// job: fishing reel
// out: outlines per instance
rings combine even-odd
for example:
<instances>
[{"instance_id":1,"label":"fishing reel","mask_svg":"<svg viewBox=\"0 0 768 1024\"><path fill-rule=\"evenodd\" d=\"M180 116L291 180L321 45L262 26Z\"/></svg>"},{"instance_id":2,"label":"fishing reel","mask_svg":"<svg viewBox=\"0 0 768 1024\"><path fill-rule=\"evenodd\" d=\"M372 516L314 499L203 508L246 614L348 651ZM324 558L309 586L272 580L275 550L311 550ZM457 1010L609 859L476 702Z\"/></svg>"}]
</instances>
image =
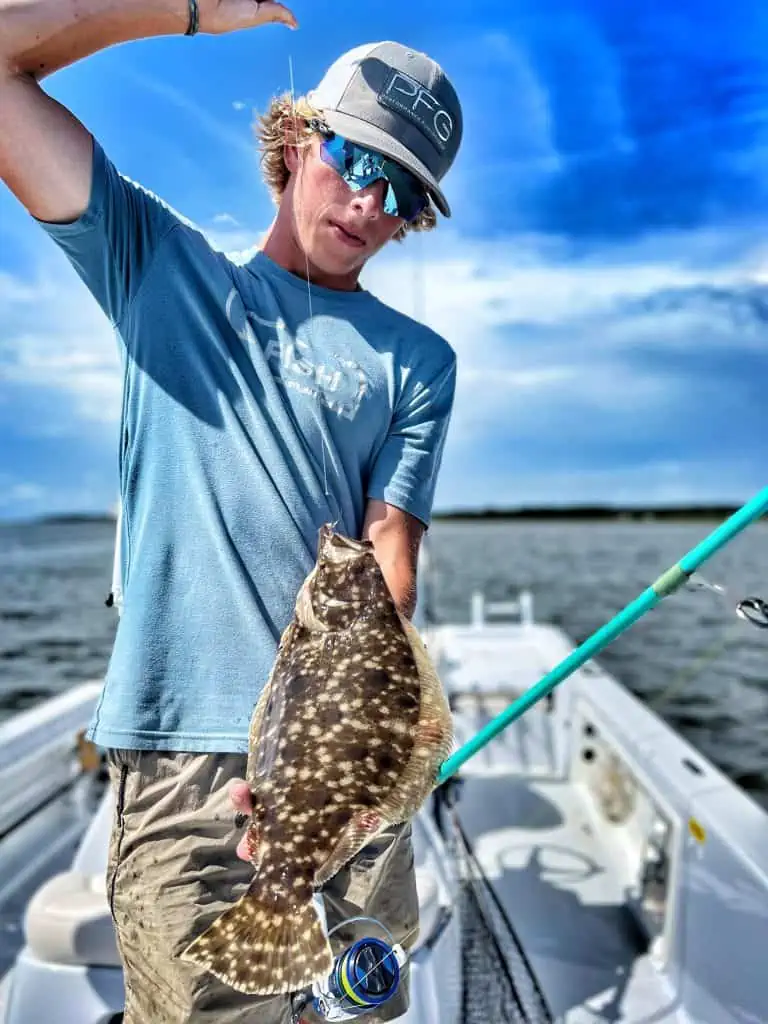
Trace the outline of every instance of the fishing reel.
<instances>
[{"instance_id":1,"label":"fishing reel","mask_svg":"<svg viewBox=\"0 0 768 1024\"><path fill-rule=\"evenodd\" d=\"M369 936L357 940L337 956L330 974L322 981L314 983L304 996L304 1006L311 1005L313 1011L321 1020L331 1022L351 1021L387 1002L396 992L400 984L401 972L407 961L407 954L401 945L395 942L390 932L379 922L372 918L358 917L342 923L347 926L352 921L371 921L388 936L386 940ZM339 924L329 932L329 937L343 925Z\"/></svg>"},{"instance_id":2,"label":"fishing reel","mask_svg":"<svg viewBox=\"0 0 768 1024\"><path fill-rule=\"evenodd\" d=\"M312 986L312 1008L324 1021L335 1022L350 1021L382 1005L394 995L399 985L401 969L406 962L405 951L397 944L392 945L377 938L367 937L354 943L336 958L333 969L327 979Z\"/></svg>"}]
</instances>

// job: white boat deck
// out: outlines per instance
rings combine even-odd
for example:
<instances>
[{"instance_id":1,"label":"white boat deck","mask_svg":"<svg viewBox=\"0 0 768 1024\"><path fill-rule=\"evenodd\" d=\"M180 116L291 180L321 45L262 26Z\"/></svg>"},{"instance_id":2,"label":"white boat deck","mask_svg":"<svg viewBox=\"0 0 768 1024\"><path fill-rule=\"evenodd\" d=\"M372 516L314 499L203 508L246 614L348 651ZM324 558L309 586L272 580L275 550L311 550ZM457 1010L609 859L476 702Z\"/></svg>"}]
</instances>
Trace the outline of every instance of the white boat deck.
<instances>
[{"instance_id":1,"label":"white boat deck","mask_svg":"<svg viewBox=\"0 0 768 1024\"><path fill-rule=\"evenodd\" d=\"M608 849L583 789L564 775L566 719L571 696L567 683L558 690L554 709L540 702L467 763L459 772L465 781L457 811L476 856L507 912L556 1021L571 1024L601 1021L659 1024L690 1019L676 1014L675 999L646 953L647 942L625 906L625 888L610 862ZM453 699L457 725L457 745L461 745L560 660L564 652L553 647L553 631L540 632L538 627L485 626L482 632L462 627L441 627L435 637L441 676Z\"/></svg>"},{"instance_id":2,"label":"white boat deck","mask_svg":"<svg viewBox=\"0 0 768 1024\"><path fill-rule=\"evenodd\" d=\"M768 948L768 815L598 666L589 662L472 758L459 772L462 783L456 812L475 856L504 909L556 1024L764 1024L768 1019L768 987L759 951ZM87 685L16 722L0 744L0 815L8 816L25 780L38 779L43 817L22 824L0 849L0 976L21 942L20 911L44 867L38 855L54 853L47 868L54 871L78 829L90 825L69 873L86 896L81 917L72 914L72 903L56 904L52 887L28 917L27 945L16 963L11 1013L3 1013L3 984L0 980L0 1022L26 1024L55 1019L62 1024L106 1024L123 1004L122 980L118 963L102 968L104 951L69 943L75 925L90 922L93 902L78 880L92 875L102 878L111 808L106 799L91 818L89 779L77 777L81 800L62 796L50 780L70 778L76 731L89 716L96 689ZM420 627L453 706L459 747L573 650L573 641L551 625L476 622L470 626ZM413 824L424 937L412 964L413 1002L403 1024L505 1024L494 1011L464 1022L460 1014L466 970L462 958L460 862L445 852L427 804ZM526 1014L528 1024L542 1024L540 1010ZM479 993L488 975L480 957ZM46 773L29 770L44 759ZM106 903L98 912L109 926ZM72 721L61 713L70 702Z\"/></svg>"}]
</instances>

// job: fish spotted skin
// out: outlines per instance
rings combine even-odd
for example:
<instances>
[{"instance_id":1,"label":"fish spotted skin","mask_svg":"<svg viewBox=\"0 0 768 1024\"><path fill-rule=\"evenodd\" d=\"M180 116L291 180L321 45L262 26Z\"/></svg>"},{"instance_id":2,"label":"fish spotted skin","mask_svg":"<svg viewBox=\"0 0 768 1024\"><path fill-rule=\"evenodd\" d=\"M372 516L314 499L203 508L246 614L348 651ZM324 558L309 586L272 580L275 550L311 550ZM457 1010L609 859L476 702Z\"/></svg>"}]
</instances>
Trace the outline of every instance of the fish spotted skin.
<instances>
[{"instance_id":1,"label":"fish spotted skin","mask_svg":"<svg viewBox=\"0 0 768 1024\"><path fill-rule=\"evenodd\" d=\"M301 990L328 976L333 964L332 952L313 901L314 893L375 837L393 824L411 819L434 787L440 767L450 752L453 739L451 715L442 687L417 631L398 612L369 542L351 540L326 526L321 529L317 562L299 592L293 619L283 633L271 675L253 713L250 730L247 778L253 797L253 813L247 837L255 875L248 892L184 950L182 958L204 967L225 983L242 992L267 995Z\"/></svg>"}]
</instances>

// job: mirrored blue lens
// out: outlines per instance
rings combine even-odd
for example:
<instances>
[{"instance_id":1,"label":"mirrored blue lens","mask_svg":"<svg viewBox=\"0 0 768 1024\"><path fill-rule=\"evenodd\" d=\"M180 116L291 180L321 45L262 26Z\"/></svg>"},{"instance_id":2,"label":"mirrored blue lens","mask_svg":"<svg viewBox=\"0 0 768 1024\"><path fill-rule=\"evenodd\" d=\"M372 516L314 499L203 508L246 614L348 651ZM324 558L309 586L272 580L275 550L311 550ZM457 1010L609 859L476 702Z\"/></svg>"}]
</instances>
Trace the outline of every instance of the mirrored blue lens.
<instances>
[{"instance_id":1,"label":"mirrored blue lens","mask_svg":"<svg viewBox=\"0 0 768 1024\"><path fill-rule=\"evenodd\" d=\"M384 210L387 214L400 217L408 221L414 220L426 207L428 201L423 185L407 170L381 154L350 142L337 134L321 142L320 157L339 174L353 191L360 190L383 178L387 183L383 205Z\"/></svg>"}]
</instances>

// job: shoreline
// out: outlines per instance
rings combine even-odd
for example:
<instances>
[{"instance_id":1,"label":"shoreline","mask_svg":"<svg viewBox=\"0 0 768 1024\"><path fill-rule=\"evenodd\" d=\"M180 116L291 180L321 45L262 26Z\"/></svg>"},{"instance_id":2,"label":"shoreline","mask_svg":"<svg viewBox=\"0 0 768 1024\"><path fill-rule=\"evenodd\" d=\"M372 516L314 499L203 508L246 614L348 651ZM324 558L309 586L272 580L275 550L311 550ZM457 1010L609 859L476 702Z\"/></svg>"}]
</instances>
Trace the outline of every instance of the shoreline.
<instances>
[{"instance_id":1,"label":"shoreline","mask_svg":"<svg viewBox=\"0 0 768 1024\"><path fill-rule=\"evenodd\" d=\"M433 512L433 522L556 521L592 521L635 522L674 521L723 521L739 509L740 505L676 505L654 506L618 506L594 504L596 505L529 506L510 508L447 509ZM71 513L39 516L25 519L0 520L0 527L94 524L116 524L116 515L108 513Z\"/></svg>"}]
</instances>

